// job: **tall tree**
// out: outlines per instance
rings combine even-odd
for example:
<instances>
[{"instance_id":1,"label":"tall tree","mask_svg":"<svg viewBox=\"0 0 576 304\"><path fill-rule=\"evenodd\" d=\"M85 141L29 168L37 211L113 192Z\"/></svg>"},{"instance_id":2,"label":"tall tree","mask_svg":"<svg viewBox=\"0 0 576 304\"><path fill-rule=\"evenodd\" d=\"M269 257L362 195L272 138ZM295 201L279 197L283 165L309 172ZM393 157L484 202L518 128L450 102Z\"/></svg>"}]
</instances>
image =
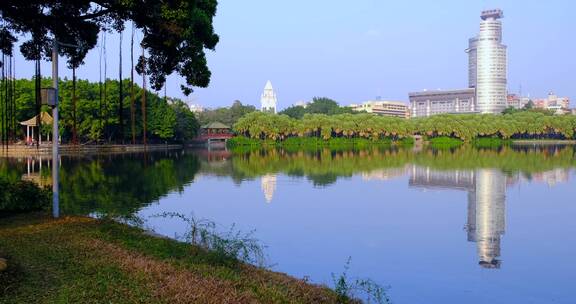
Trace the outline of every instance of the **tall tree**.
<instances>
[{"instance_id":1,"label":"tall tree","mask_svg":"<svg viewBox=\"0 0 576 304\"><path fill-rule=\"evenodd\" d=\"M143 32L142 43L148 52L147 69L152 88L159 90L163 86L167 75L175 72L184 77L186 81L181 87L185 94L191 94L193 86L206 87L209 83L211 74L207 66L205 49L214 50L219 38L214 32L212 22L217 10L217 0L167 0L87 0L65 1L41 0L30 1L14 0L1 0L0 5L0 20L1 28L6 34L0 36L0 44L13 46L15 37L31 34L29 44L38 45L50 42L55 36L59 41L89 50L96 46L98 32L105 30L119 29L124 22L132 20L137 28ZM68 57L67 49L63 47L63 55Z\"/></svg>"},{"instance_id":2,"label":"tall tree","mask_svg":"<svg viewBox=\"0 0 576 304\"><path fill-rule=\"evenodd\" d=\"M119 38L119 101L118 112L119 126L119 130L118 139L119 137L121 143L124 143L123 112L123 98L122 71L122 40L123 36L122 31L120 31Z\"/></svg>"},{"instance_id":3,"label":"tall tree","mask_svg":"<svg viewBox=\"0 0 576 304\"><path fill-rule=\"evenodd\" d=\"M130 53L131 59L130 92L130 104L131 124L132 144L136 144L135 121L135 107L134 84L134 40L135 30L134 25L132 22L131 45Z\"/></svg>"},{"instance_id":4,"label":"tall tree","mask_svg":"<svg viewBox=\"0 0 576 304\"><path fill-rule=\"evenodd\" d=\"M146 145L147 143L147 131L146 100L147 96L146 85L146 68L145 70L146 63L145 50L143 46L142 49L142 57L141 55L139 64L141 63L142 86L143 90L142 95L142 114L143 140L143 144Z\"/></svg>"}]
</instances>

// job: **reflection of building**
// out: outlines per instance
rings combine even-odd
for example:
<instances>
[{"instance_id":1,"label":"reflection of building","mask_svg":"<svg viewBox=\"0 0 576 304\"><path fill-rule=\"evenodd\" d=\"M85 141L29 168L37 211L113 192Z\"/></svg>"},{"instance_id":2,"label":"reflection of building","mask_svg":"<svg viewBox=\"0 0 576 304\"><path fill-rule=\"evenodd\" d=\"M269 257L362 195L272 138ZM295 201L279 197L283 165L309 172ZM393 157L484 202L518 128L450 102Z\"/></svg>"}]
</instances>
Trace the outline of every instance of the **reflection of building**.
<instances>
[{"instance_id":1,"label":"reflection of building","mask_svg":"<svg viewBox=\"0 0 576 304\"><path fill-rule=\"evenodd\" d=\"M267 81L263 92L261 96L261 111L264 112L277 113L277 97L275 92L270 81Z\"/></svg>"},{"instance_id":2,"label":"reflection of building","mask_svg":"<svg viewBox=\"0 0 576 304\"><path fill-rule=\"evenodd\" d=\"M505 206L506 184L506 178L500 170L496 169L478 169L475 174L476 181L475 184L475 231L478 254L480 260L479 263L483 268L500 268L500 261L498 258L501 254L501 237L505 231Z\"/></svg>"},{"instance_id":3,"label":"reflection of building","mask_svg":"<svg viewBox=\"0 0 576 304\"><path fill-rule=\"evenodd\" d=\"M268 174L261 177L261 187L264 194L265 198L268 203L271 203L272 200L276 189L277 176L272 174Z\"/></svg>"},{"instance_id":4,"label":"reflection of building","mask_svg":"<svg viewBox=\"0 0 576 304\"><path fill-rule=\"evenodd\" d=\"M26 165L27 169L25 174L22 176L22 180L32 182L36 184L41 187L52 186L52 179L49 170L43 170L43 168L50 168L51 163L51 159L44 159L40 156L38 159L31 157L26 158ZM46 163L44 166L44 161Z\"/></svg>"},{"instance_id":5,"label":"reflection of building","mask_svg":"<svg viewBox=\"0 0 576 304\"><path fill-rule=\"evenodd\" d=\"M477 242L477 249L480 265L485 268L500 268L500 245L501 237L505 231L505 210L506 176L500 171L496 169L479 169L475 171L468 170L460 171L438 171L427 168L414 166L410 180L410 186L429 189L446 189L463 190L468 192L468 209L466 229L468 241Z\"/></svg>"},{"instance_id":6,"label":"reflection of building","mask_svg":"<svg viewBox=\"0 0 576 304\"><path fill-rule=\"evenodd\" d=\"M377 100L375 101L369 101L359 104L352 104L349 106L352 110L360 112L363 111L370 113L377 114L382 116L386 116L404 118L409 118L410 113L407 106L404 102L394 101L385 101Z\"/></svg>"},{"instance_id":7,"label":"reflection of building","mask_svg":"<svg viewBox=\"0 0 576 304\"><path fill-rule=\"evenodd\" d=\"M555 169L553 170L540 173L536 173L532 175L532 179L536 181L539 181L547 183L550 187L552 187L559 183L567 182L569 180L570 170L568 169Z\"/></svg>"},{"instance_id":8,"label":"reflection of building","mask_svg":"<svg viewBox=\"0 0 576 304\"><path fill-rule=\"evenodd\" d=\"M452 113L470 113L475 112L475 91L472 87L468 89L452 90L438 90L409 93L411 112L411 117L426 117L439 114Z\"/></svg>"},{"instance_id":9,"label":"reflection of building","mask_svg":"<svg viewBox=\"0 0 576 304\"><path fill-rule=\"evenodd\" d=\"M402 168L395 168L385 169L368 172L363 172L361 176L363 180L368 181L375 180L379 180L384 181L403 176L405 175L407 171L405 167L400 167Z\"/></svg>"}]
</instances>

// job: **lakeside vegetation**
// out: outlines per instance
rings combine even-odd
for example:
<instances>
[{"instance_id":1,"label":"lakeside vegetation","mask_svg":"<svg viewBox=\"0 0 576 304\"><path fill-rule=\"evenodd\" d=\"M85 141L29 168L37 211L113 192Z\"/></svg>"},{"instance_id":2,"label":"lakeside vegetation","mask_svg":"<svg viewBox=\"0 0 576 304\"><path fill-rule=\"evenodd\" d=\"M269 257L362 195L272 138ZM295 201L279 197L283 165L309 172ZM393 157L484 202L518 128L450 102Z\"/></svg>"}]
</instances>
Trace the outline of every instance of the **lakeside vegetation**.
<instances>
[{"instance_id":1,"label":"lakeside vegetation","mask_svg":"<svg viewBox=\"0 0 576 304\"><path fill-rule=\"evenodd\" d=\"M492 138L505 140L512 139L575 139L576 123L576 115L562 115L558 116L536 111L522 111L503 115L450 114L446 115L438 115L424 118L404 119L366 114L340 114L336 115L314 114L306 114L300 119L295 119L285 115L277 115L259 112L250 113L240 119L234 126L234 131L238 134L247 138L262 140L285 141L291 138L316 138L324 140L329 140L333 138L359 138L374 141L386 140L395 141L416 135L420 135L428 138L446 137L455 139L465 142L470 142L484 138Z\"/></svg>"},{"instance_id":2,"label":"lakeside vegetation","mask_svg":"<svg viewBox=\"0 0 576 304\"><path fill-rule=\"evenodd\" d=\"M152 237L140 229L108 220L101 220L82 217L67 217L54 220L39 214L27 214L0 220L0 255L8 259L8 269L0 274L0 302L7 303L187 303L337 303L338 295L327 287L315 285L278 273L241 263L228 263L201 247L162 238Z\"/></svg>"},{"instance_id":3,"label":"lakeside vegetation","mask_svg":"<svg viewBox=\"0 0 576 304\"><path fill-rule=\"evenodd\" d=\"M307 114L323 114L327 115L350 114L355 114L360 112L353 111L350 107L341 107L338 102L326 97L314 97L313 100L305 105L297 105L289 107L278 113L281 115L286 115L292 118L299 119L303 118Z\"/></svg>"},{"instance_id":4,"label":"lakeside vegetation","mask_svg":"<svg viewBox=\"0 0 576 304\"><path fill-rule=\"evenodd\" d=\"M74 110L73 97L73 81L65 78L59 81L60 115L60 132L63 142L73 142L73 130L76 121L77 140L82 143L102 141L107 142L132 142L132 131L130 127L121 127L118 113L120 105L119 90L119 81L109 79L102 83L85 80L77 80L75 93L76 105ZM182 142L192 139L197 133L199 126L197 119L186 104L182 100L162 97L155 93L146 90L146 118L147 136L151 142L165 141ZM17 79L15 83L15 108L14 119L18 122L30 119L35 116L35 79ZM138 141L141 140L144 128L142 106L140 102L134 103L131 110L130 95L126 93L123 97L122 110L123 116L128 118L128 126L131 126L131 114L133 109L134 119L134 132ZM144 90L134 83L134 98L139 101L142 97ZM25 135L25 129L20 127L15 129L13 134L15 138L23 139ZM122 80L123 92L130 92L130 80ZM42 87L51 87L51 78L42 78ZM41 131L44 136L52 132L51 126L44 126ZM50 113L48 106L43 106L43 111ZM106 88L106 95L101 91Z\"/></svg>"}]
</instances>

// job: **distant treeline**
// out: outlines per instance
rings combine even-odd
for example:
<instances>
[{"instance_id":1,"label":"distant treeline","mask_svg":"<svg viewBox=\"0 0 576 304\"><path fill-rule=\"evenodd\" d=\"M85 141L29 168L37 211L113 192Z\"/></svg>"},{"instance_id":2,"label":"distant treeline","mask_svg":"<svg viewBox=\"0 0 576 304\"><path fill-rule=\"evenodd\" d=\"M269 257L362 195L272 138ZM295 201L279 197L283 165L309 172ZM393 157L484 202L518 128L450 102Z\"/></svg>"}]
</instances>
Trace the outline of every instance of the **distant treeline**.
<instances>
[{"instance_id":1,"label":"distant treeline","mask_svg":"<svg viewBox=\"0 0 576 304\"><path fill-rule=\"evenodd\" d=\"M76 120L74 116L72 97L72 80L65 79L60 80L59 87L60 132L63 142L70 142L72 138L72 132L75 120L78 138L79 142L120 142L131 143L133 130L137 142L141 142L143 137L143 126L142 97L143 91L138 85L134 84L134 98L133 109L131 105L130 80L122 80L123 95L123 106L120 110L119 87L119 81L108 79L105 83L91 82L87 80L77 80L76 87ZM147 136L149 141L187 141L196 135L199 125L194 115L182 100L162 97L152 92L148 91L146 95L146 116ZM18 122L30 119L36 115L35 102L35 80L19 79L15 81L15 118ZM16 139L23 139L26 131L24 127L18 127L14 130ZM42 78L42 87L51 87L52 80L48 78ZM42 134L47 134L51 132L51 126L43 126ZM49 107L43 106L41 110L52 114ZM123 120L123 127L120 128L120 116ZM3 128L0 133L6 132ZM134 127L132 131L132 119Z\"/></svg>"},{"instance_id":2,"label":"distant treeline","mask_svg":"<svg viewBox=\"0 0 576 304\"><path fill-rule=\"evenodd\" d=\"M438 115L425 118L405 119L379 116L370 114L340 114L336 115L314 114L305 114L302 119L295 119L285 115L277 115L259 112L250 113L243 117L233 126L236 134L255 139L283 141L289 138L298 137L304 138L311 137L326 140L334 138L363 138L373 140L398 140L415 135L421 135L429 138L442 137L449 137L465 141L472 141L479 138L521 139L575 139L576 121L576 115L556 115L528 110L510 114L498 115L456 114Z\"/></svg>"}]
</instances>

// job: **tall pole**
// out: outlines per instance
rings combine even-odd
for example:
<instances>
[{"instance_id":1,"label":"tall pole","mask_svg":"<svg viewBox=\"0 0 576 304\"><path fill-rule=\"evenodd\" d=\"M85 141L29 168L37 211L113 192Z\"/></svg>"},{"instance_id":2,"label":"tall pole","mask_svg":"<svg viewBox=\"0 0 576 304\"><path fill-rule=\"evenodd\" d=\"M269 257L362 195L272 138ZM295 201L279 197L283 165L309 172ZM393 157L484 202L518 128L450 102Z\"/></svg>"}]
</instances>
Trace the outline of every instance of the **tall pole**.
<instances>
[{"instance_id":1,"label":"tall pole","mask_svg":"<svg viewBox=\"0 0 576 304\"><path fill-rule=\"evenodd\" d=\"M55 98L55 102L52 110L53 120L53 136L52 161L53 195L53 218L59 218L59 149L58 144L59 139L58 112L58 97L59 93L58 78L58 43L56 39L54 39L52 54L52 76Z\"/></svg>"}]
</instances>

